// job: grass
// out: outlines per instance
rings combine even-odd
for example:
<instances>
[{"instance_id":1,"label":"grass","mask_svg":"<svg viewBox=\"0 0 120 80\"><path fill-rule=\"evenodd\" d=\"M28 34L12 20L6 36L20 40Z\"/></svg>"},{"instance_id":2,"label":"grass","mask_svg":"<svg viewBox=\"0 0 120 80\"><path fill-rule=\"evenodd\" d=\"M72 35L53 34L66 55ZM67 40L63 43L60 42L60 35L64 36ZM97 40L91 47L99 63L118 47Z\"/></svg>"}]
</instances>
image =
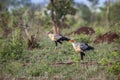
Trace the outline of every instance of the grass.
<instances>
[{"instance_id":1,"label":"grass","mask_svg":"<svg viewBox=\"0 0 120 80\"><path fill-rule=\"evenodd\" d=\"M108 69L109 65L104 65L105 64L107 64L107 60L104 59L108 59L108 61L112 61L113 60L112 55L111 53L115 51L113 50L116 50L116 45L118 45L117 43L107 44L108 43L94 44L92 41L95 35L91 36L91 37L84 35L75 35L74 38L78 41L88 42L89 44L95 47L95 50L86 52L86 55L83 61L87 63L82 63L78 54L76 54L72 46L69 42L64 42L64 44L62 45L58 45L57 49L55 51L54 48L55 44L48 39L47 36L42 35L45 37L41 39L40 40L39 44L40 48L38 49L30 50L26 50L26 52L21 59L17 60L13 60L8 62L9 63L1 63L0 66L0 73L1 77L9 77L10 79L19 78L23 78L33 80L114 80L116 79L115 76L108 72ZM70 62L72 61L76 62L72 64L60 64L58 63L65 62ZM103 66L102 64L100 66L98 63L104 63ZM98 33L101 34L101 31ZM82 40L81 38L83 36ZM96 63L94 63L95 61Z\"/></svg>"}]
</instances>

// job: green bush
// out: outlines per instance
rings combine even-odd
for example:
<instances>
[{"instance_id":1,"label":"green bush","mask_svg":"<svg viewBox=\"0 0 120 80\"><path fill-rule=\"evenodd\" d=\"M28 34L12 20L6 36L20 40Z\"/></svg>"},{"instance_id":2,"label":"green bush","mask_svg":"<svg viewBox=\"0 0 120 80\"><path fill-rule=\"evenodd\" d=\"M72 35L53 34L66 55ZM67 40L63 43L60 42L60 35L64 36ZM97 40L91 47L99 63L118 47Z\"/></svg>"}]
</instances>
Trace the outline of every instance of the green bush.
<instances>
[{"instance_id":1,"label":"green bush","mask_svg":"<svg viewBox=\"0 0 120 80\"><path fill-rule=\"evenodd\" d=\"M114 61L113 65L109 68L109 71L115 75L120 76L120 52L119 51L117 52L112 52L113 58L114 56Z\"/></svg>"},{"instance_id":2,"label":"green bush","mask_svg":"<svg viewBox=\"0 0 120 80\"><path fill-rule=\"evenodd\" d=\"M96 28L96 34L98 35L102 35L105 31L106 30L102 27L98 27L100 28Z\"/></svg>"},{"instance_id":3,"label":"green bush","mask_svg":"<svg viewBox=\"0 0 120 80\"><path fill-rule=\"evenodd\" d=\"M80 34L82 35L75 35L75 37L79 42L83 42L87 43L91 42L91 40L90 36L85 34Z\"/></svg>"},{"instance_id":4,"label":"green bush","mask_svg":"<svg viewBox=\"0 0 120 80\"><path fill-rule=\"evenodd\" d=\"M1 45L0 55L0 59L8 60L11 59L19 59L22 55L24 53L25 45L26 44L25 41L22 40L20 36L20 30L16 30L18 31L15 31L15 33L11 35L13 36L9 39L2 40Z\"/></svg>"},{"instance_id":5,"label":"green bush","mask_svg":"<svg viewBox=\"0 0 120 80\"><path fill-rule=\"evenodd\" d=\"M120 61L116 61L109 69L110 72L116 75L120 75Z\"/></svg>"}]
</instances>

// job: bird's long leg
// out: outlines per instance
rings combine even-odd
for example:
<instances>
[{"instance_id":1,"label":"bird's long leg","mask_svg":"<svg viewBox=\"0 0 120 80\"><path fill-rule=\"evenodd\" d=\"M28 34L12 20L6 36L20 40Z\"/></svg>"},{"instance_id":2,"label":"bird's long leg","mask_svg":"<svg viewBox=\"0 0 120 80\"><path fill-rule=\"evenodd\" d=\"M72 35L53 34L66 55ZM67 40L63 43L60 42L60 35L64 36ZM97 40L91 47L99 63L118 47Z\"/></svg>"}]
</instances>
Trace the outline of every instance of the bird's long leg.
<instances>
[{"instance_id":1,"label":"bird's long leg","mask_svg":"<svg viewBox=\"0 0 120 80\"><path fill-rule=\"evenodd\" d=\"M85 55L85 53L81 52L80 51L81 60L83 60L83 58Z\"/></svg>"},{"instance_id":2,"label":"bird's long leg","mask_svg":"<svg viewBox=\"0 0 120 80\"><path fill-rule=\"evenodd\" d=\"M55 41L55 50L56 50L58 43L57 45L57 41Z\"/></svg>"},{"instance_id":3,"label":"bird's long leg","mask_svg":"<svg viewBox=\"0 0 120 80\"><path fill-rule=\"evenodd\" d=\"M57 45L57 41L55 41L55 45L57 48L58 43Z\"/></svg>"},{"instance_id":4,"label":"bird's long leg","mask_svg":"<svg viewBox=\"0 0 120 80\"><path fill-rule=\"evenodd\" d=\"M59 40L58 42L62 45L61 48L63 51L64 49L64 45L61 44L63 43Z\"/></svg>"}]
</instances>

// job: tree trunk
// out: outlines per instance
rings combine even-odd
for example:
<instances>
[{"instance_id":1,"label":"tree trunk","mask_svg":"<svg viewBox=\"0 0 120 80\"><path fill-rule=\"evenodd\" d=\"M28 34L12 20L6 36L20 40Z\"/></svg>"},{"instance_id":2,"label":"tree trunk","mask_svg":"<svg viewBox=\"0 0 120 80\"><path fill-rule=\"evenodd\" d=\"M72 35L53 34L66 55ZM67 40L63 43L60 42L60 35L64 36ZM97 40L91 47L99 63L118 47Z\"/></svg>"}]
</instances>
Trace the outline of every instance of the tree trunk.
<instances>
[{"instance_id":1,"label":"tree trunk","mask_svg":"<svg viewBox=\"0 0 120 80\"><path fill-rule=\"evenodd\" d=\"M57 34L57 27L56 23L52 20L52 25L53 27L52 28L54 33Z\"/></svg>"},{"instance_id":2,"label":"tree trunk","mask_svg":"<svg viewBox=\"0 0 120 80\"><path fill-rule=\"evenodd\" d=\"M59 26L56 22L55 20L54 9L53 10L54 4L54 0L50 0L51 2L52 7L51 12L51 19L53 27L54 28L52 28L54 33L56 34L60 34L60 30Z\"/></svg>"},{"instance_id":3,"label":"tree trunk","mask_svg":"<svg viewBox=\"0 0 120 80\"><path fill-rule=\"evenodd\" d=\"M108 26L109 26L110 16L110 10L109 12L110 8L110 0L107 0L107 6L106 17L106 21Z\"/></svg>"},{"instance_id":4,"label":"tree trunk","mask_svg":"<svg viewBox=\"0 0 120 80\"><path fill-rule=\"evenodd\" d=\"M23 22L23 27L26 35L29 40L31 39L30 34L29 35L28 31L26 27L25 20Z\"/></svg>"},{"instance_id":5,"label":"tree trunk","mask_svg":"<svg viewBox=\"0 0 120 80\"><path fill-rule=\"evenodd\" d=\"M57 33L60 34L61 34L61 26L60 28L61 24L60 22L58 23L57 24Z\"/></svg>"},{"instance_id":6,"label":"tree trunk","mask_svg":"<svg viewBox=\"0 0 120 80\"><path fill-rule=\"evenodd\" d=\"M57 30L57 34L61 34L61 29L58 25Z\"/></svg>"}]
</instances>

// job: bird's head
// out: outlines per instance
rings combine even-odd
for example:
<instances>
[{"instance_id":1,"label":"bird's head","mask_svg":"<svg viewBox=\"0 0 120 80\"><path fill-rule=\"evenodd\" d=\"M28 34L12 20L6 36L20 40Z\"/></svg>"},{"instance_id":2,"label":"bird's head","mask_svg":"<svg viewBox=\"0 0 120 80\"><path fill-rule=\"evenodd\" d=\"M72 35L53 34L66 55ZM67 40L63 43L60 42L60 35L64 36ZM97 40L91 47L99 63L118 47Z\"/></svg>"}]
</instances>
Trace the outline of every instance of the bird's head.
<instances>
[{"instance_id":1,"label":"bird's head","mask_svg":"<svg viewBox=\"0 0 120 80\"><path fill-rule=\"evenodd\" d=\"M52 32L48 31L47 30L47 34L50 34Z\"/></svg>"},{"instance_id":2,"label":"bird's head","mask_svg":"<svg viewBox=\"0 0 120 80\"><path fill-rule=\"evenodd\" d=\"M70 40L69 41L69 42L74 43L76 41L72 39Z\"/></svg>"}]
</instances>

